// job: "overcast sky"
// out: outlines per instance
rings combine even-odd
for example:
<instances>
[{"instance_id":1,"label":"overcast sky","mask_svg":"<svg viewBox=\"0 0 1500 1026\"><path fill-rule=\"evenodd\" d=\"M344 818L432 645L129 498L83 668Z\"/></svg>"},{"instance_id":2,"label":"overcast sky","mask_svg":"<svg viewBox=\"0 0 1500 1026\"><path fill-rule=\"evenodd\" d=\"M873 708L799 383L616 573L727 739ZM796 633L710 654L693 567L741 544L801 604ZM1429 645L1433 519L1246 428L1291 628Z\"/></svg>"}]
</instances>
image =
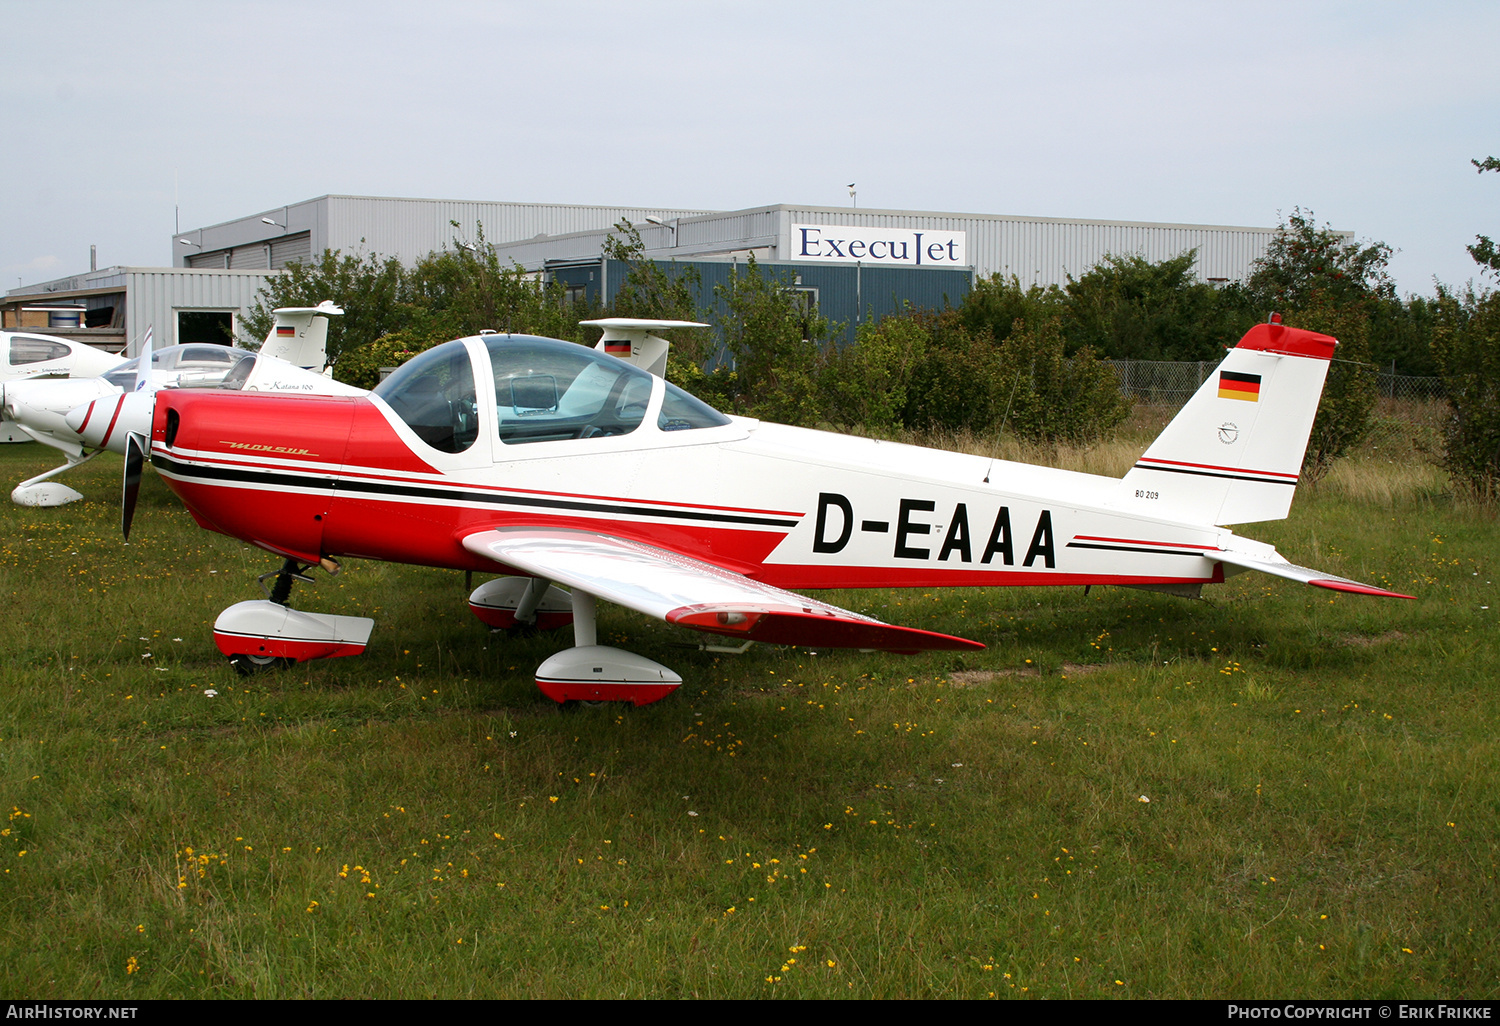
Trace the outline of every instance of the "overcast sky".
<instances>
[{"instance_id":1,"label":"overcast sky","mask_svg":"<svg viewBox=\"0 0 1500 1026\"><path fill-rule=\"evenodd\" d=\"M777 203L847 206L851 180L863 207L1270 227L1295 208L1398 250L1390 265L1402 293L1432 294L1434 279L1461 285L1477 270L1464 249L1478 233L1500 236L1500 174L1477 175L1469 160L1500 153L1494 63L1500 47L1500 5L1492 3L1160 3L754 2L281 2L0 2L5 28L0 80L6 142L0 206L0 281L6 288L87 270L91 242L102 265L170 265L176 199L184 231L329 193L517 201L733 209Z\"/></svg>"}]
</instances>

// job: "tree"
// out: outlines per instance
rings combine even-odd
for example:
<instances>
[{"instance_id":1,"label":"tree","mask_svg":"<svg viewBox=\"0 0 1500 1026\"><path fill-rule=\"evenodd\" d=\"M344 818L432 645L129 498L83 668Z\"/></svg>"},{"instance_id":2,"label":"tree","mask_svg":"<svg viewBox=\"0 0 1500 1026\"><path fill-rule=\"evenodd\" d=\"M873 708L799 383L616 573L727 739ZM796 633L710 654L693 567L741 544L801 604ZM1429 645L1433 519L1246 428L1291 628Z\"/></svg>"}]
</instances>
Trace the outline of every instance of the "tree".
<instances>
[{"instance_id":1,"label":"tree","mask_svg":"<svg viewBox=\"0 0 1500 1026\"><path fill-rule=\"evenodd\" d=\"M1140 256L1108 255L1087 273L1067 283L1063 325L1070 353L1086 346L1113 359L1174 360L1214 360L1259 318L1253 312L1242 289L1235 286L1218 287L1198 279L1192 270L1197 260L1196 250L1189 250L1175 257L1154 263Z\"/></svg>"},{"instance_id":2,"label":"tree","mask_svg":"<svg viewBox=\"0 0 1500 1026\"><path fill-rule=\"evenodd\" d=\"M503 267L493 246L485 241L482 223L473 245L455 237L452 248L436 251L418 261L408 274L409 301L413 308L412 329L422 335L441 336L443 340L477 334L484 330L542 335L576 341L583 339L577 322L597 312L583 305L567 303L562 284L545 285L519 265Z\"/></svg>"},{"instance_id":3,"label":"tree","mask_svg":"<svg viewBox=\"0 0 1500 1026\"><path fill-rule=\"evenodd\" d=\"M244 344L256 349L274 325L273 309L292 306L313 306L330 299L345 310L343 317L331 317L327 340L328 363L335 365L343 351L371 343L383 336L406 327L413 314L406 295L406 273L396 258L381 260L372 253L357 257L328 249L316 262L288 264L283 273L267 279L243 323Z\"/></svg>"},{"instance_id":4,"label":"tree","mask_svg":"<svg viewBox=\"0 0 1500 1026\"><path fill-rule=\"evenodd\" d=\"M1340 343L1332 361L1304 460L1304 472L1315 479L1368 434L1377 397L1375 367L1370 361L1376 341L1372 339L1372 324L1391 324L1384 312L1396 299L1394 284L1386 269L1393 250L1382 242L1355 242L1316 222L1313 212L1297 209L1279 227L1266 253L1256 261L1246 288L1254 302L1263 309L1280 311L1286 324L1334 335Z\"/></svg>"},{"instance_id":5,"label":"tree","mask_svg":"<svg viewBox=\"0 0 1500 1026\"><path fill-rule=\"evenodd\" d=\"M1369 299L1395 297L1394 285L1386 270L1393 249L1382 242L1357 243L1332 230L1330 226L1318 227L1313 212L1299 209L1279 225L1267 252L1256 260L1246 287L1253 301L1266 310L1290 310L1318 304L1364 303Z\"/></svg>"},{"instance_id":6,"label":"tree","mask_svg":"<svg viewBox=\"0 0 1500 1026\"><path fill-rule=\"evenodd\" d=\"M1476 244L1467 248L1473 259L1489 272L1500 274L1500 250L1488 236L1480 235L1476 237ZM1500 171L1500 159L1490 155L1482 161L1475 159L1470 161L1479 174L1489 171Z\"/></svg>"},{"instance_id":7,"label":"tree","mask_svg":"<svg viewBox=\"0 0 1500 1026\"><path fill-rule=\"evenodd\" d=\"M1304 475L1310 480L1316 480L1325 474L1335 462L1367 436L1378 397L1376 369L1370 361L1370 311L1366 305L1335 301L1322 293L1314 292L1303 297L1303 306L1287 315L1287 321L1298 327L1331 335L1340 341L1329 368L1303 460Z\"/></svg>"},{"instance_id":8,"label":"tree","mask_svg":"<svg viewBox=\"0 0 1500 1026\"><path fill-rule=\"evenodd\" d=\"M628 269L611 304L612 315L650 319L696 320L699 315L701 276L695 266L678 269L674 261L666 270L658 262L644 259L644 247L638 229L626 219L621 219L603 245L603 257L627 263Z\"/></svg>"},{"instance_id":9,"label":"tree","mask_svg":"<svg viewBox=\"0 0 1500 1026\"><path fill-rule=\"evenodd\" d=\"M723 311L716 315L724 345L734 361L733 378L722 394L742 413L784 423L809 425L822 419L817 406L814 376L823 342L829 337L829 322L814 309L803 306L788 284L760 269L752 255L744 269L733 268L726 283L714 289Z\"/></svg>"}]
</instances>

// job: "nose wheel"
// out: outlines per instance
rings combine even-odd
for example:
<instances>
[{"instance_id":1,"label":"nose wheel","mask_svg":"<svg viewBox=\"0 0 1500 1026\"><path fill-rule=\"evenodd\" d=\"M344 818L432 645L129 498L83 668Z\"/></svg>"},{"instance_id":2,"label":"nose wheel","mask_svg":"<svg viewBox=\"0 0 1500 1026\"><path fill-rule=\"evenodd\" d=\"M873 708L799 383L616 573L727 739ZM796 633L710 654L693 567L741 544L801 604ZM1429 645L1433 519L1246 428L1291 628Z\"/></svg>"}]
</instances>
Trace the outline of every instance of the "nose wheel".
<instances>
[{"instance_id":1,"label":"nose wheel","mask_svg":"<svg viewBox=\"0 0 1500 1026\"><path fill-rule=\"evenodd\" d=\"M227 655L228 660L240 677L249 677L264 671L283 669L295 665L296 660L282 657L244 653Z\"/></svg>"},{"instance_id":2,"label":"nose wheel","mask_svg":"<svg viewBox=\"0 0 1500 1026\"><path fill-rule=\"evenodd\" d=\"M259 576L268 599L241 602L223 611L214 623L214 641L242 677L314 659L360 654L365 650L374 622L371 618L311 613L290 608L287 604L293 581L312 582L305 572L312 566L287 558L281 569ZM331 574L339 568L329 559L323 563ZM268 578L275 581L266 588Z\"/></svg>"}]
</instances>

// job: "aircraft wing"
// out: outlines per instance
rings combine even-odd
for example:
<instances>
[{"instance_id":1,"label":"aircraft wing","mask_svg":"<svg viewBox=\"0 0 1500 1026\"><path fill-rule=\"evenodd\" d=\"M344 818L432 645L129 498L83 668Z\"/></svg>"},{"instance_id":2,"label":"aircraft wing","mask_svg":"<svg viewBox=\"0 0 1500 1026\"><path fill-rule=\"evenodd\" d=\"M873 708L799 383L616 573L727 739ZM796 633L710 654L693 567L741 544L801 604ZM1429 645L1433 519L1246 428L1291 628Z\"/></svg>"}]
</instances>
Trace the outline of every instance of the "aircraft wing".
<instances>
[{"instance_id":1,"label":"aircraft wing","mask_svg":"<svg viewBox=\"0 0 1500 1026\"><path fill-rule=\"evenodd\" d=\"M872 649L898 652L983 649L983 644L957 637L892 625L756 581L713 565L652 546L589 531L544 527L521 527L489 530L466 535L461 542L470 552L548 580L555 581L668 622L716 634L775 644Z\"/></svg>"},{"instance_id":2,"label":"aircraft wing","mask_svg":"<svg viewBox=\"0 0 1500 1026\"><path fill-rule=\"evenodd\" d=\"M1315 586L1333 590L1380 597L1390 597L1412 599L1412 596L1382 589L1280 560L1274 560L1230 550L1221 550L1213 554L1213 558L1230 565L1258 571Z\"/></svg>"}]
</instances>

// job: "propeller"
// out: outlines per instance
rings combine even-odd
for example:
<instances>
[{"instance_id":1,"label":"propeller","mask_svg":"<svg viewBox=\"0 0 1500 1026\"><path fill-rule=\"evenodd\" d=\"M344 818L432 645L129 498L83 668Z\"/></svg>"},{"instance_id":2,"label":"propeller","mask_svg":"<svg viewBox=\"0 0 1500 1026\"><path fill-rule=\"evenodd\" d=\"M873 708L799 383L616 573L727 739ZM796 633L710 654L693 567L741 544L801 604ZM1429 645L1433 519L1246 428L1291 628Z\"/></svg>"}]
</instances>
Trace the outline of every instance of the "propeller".
<instances>
[{"instance_id":1,"label":"propeller","mask_svg":"<svg viewBox=\"0 0 1500 1026\"><path fill-rule=\"evenodd\" d=\"M122 533L126 541L128 540L140 488L145 456L144 441L141 436L131 432L127 439L123 473L121 523Z\"/></svg>"},{"instance_id":2,"label":"propeller","mask_svg":"<svg viewBox=\"0 0 1500 1026\"><path fill-rule=\"evenodd\" d=\"M121 522L122 533L127 543L139 494L146 452L146 436L131 431L127 437L123 472ZM133 392L153 393L157 390L151 382L152 328L148 327L142 345Z\"/></svg>"}]
</instances>

